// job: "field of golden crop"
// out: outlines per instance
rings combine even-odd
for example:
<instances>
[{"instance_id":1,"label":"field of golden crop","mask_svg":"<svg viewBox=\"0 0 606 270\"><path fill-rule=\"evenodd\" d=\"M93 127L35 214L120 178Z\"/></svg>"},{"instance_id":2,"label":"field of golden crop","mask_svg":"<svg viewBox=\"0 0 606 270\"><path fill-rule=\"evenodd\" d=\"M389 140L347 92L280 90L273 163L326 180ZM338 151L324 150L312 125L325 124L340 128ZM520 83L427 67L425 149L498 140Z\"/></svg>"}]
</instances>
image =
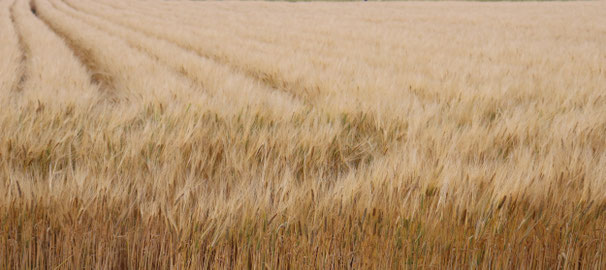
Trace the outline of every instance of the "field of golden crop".
<instances>
[{"instance_id":1,"label":"field of golden crop","mask_svg":"<svg viewBox=\"0 0 606 270\"><path fill-rule=\"evenodd\" d=\"M477 2L374 2L325 3L83 0L0 0L0 269L218 269L469 268L575 268L598 269L606 266L606 2L481 3Z\"/></svg>"}]
</instances>

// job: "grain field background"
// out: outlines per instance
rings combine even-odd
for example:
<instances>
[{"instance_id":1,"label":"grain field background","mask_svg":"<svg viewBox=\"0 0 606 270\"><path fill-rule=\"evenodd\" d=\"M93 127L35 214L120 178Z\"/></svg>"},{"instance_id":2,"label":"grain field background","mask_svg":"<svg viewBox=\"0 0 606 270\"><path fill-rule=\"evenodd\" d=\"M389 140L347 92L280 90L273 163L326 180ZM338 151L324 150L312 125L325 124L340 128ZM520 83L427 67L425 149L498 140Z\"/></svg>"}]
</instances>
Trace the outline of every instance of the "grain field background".
<instances>
[{"instance_id":1,"label":"grain field background","mask_svg":"<svg viewBox=\"0 0 606 270\"><path fill-rule=\"evenodd\" d=\"M318 2L314 3L84 0L0 0L0 269L288 269L491 268L606 269L606 9L606 2Z\"/></svg>"}]
</instances>

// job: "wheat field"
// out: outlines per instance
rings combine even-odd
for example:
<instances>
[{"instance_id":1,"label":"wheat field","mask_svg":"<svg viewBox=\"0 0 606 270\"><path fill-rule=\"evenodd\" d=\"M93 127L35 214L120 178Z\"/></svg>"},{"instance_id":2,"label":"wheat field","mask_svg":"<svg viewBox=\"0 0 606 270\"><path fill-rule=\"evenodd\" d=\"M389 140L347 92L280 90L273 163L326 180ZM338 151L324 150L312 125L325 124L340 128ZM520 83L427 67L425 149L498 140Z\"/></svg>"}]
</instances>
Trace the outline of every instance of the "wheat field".
<instances>
[{"instance_id":1,"label":"wheat field","mask_svg":"<svg viewBox=\"0 0 606 270\"><path fill-rule=\"evenodd\" d=\"M0 0L0 269L350 269L483 268L606 269L606 9L606 2L313 2L309 3L85 0Z\"/></svg>"}]
</instances>

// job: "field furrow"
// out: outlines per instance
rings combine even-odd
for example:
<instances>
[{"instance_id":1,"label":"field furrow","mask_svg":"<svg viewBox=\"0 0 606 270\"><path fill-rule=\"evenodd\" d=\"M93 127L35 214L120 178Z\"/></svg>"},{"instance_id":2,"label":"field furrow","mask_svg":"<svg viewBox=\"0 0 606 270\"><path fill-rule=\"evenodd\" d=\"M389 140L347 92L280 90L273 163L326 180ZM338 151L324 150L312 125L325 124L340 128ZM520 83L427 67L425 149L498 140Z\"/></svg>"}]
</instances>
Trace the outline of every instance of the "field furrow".
<instances>
[{"instance_id":1,"label":"field furrow","mask_svg":"<svg viewBox=\"0 0 606 270\"><path fill-rule=\"evenodd\" d=\"M107 77L104 81L111 83L111 95L117 98L129 100L134 99L152 102L166 102L172 100L184 102L199 102L204 103L205 97L204 93L196 87L190 81L161 65L156 61L130 47L125 41L108 35L81 21L57 11L49 1L35 1L35 6L40 17L60 35L90 58L95 65L96 73L102 74Z\"/></svg>"},{"instance_id":2,"label":"field furrow","mask_svg":"<svg viewBox=\"0 0 606 270\"><path fill-rule=\"evenodd\" d=\"M63 11L93 25L106 32L125 40L132 46L151 55L174 70L190 78L202 87L211 95L211 99L229 103L231 108L248 108L252 110L258 110L263 108L275 111L274 114L281 117L289 117L293 112L301 109L302 102L273 88L269 87L228 67L194 53L167 41L151 37L93 15L80 12L63 5ZM81 2L66 3L86 8ZM96 9L99 11L104 9Z\"/></svg>"},{"instance_id":3,"label":"field furrow","mask_svg":"<svg viewBox=\"0 0 606 270\"><path fill-rule=\"evenodd\" d=\"M512 95L528 101L535 99L537 91L557 92L552 102L557 100L559 95L566 95L570 100L582 101L588 88L580 86L567 75L585 76L594 72L596 65L572 67L566 64L570 57L583 55L582 50L587 46L599 46L595 38L575 29L592 22L585 17L575 16L567 11L567 4L549 6L550 14L572 24L562 24L558 33L542 32L535 37L519 31L510 31L512 24L540 29L547 21L538 20L532 24L517 21L515 16L535 16L537 11L532 9L521 15L517 7L505 7L498 15L501 20L484 22L482 27L478 27L476 21L465 17L463 10L482 15L484 8L452 3L433 9L445 12L447 16L440 22L428 21L428 10L415 3L407 4L406 8L392 7L405 15L398 16L396 11L392 15L397 23L392 27L376 29L379 14L348 12L330 17L311 14L303 19L283 15L292 13L291 9L305 9L286 4L270 5L277 8L267 12L273 16L245 16L247 11L241 11L238 17L233 11L214 10L210 13L201 12L198 16L186 16L201 10L186 2L170 5L169 13L156 6L167 7L166 3L154 1L149 3L106 1L102 2L126 10L133 10L180 25L199 25L196 29L198 35L239 45L231 49L227 46L218 47L225 54L234 54L241 48L258 53L265 52L258 58L279 66L285 56L297 59L298 67L281 66L283 70L275 77L284 78L305 68L307 81L320 87L320 92L325 93L331 89L337 89L336 97L326 102L332 105L351 102L351 96L359 97L360 103L353 106L389 111L399 106L385 102L407 98L402 92L408 92L417 96L422 102L433 103L449 102L461 95L461 91L473 91L502 100L508 100ZM558 41L566 40L553 53L562 56L539 61L525 60L540 58L545 52L542 45L548 40ZM495 44L480 41L498 39L495 33L508 36L506 50L493 50ZM556 74L558 80L537 85L532 83L532 76L551 76ZM510 89L501 96L495 96L495 92L483 90L503 87L510 84ZM441 37L462 46L444 48L439 41ZM592 76L587 83L598 86L603 84L598 77ZM522 59L527 69L519 69L519 62L509 62L509 59ZM478 39L465 39L461 33L475 34ZM358 7L353 4L338 8L355 11ZM596 12L585 7L577 7L579 12ZM547 65L566 67L554 70L543 68ZM219 30L211 25L220 25L229 31ZM183 16L165 16L176 11ZM493 33L482 28L501 29ZM301 49L309 37L315 38ZM423 35L418 35L410 29L422 31ZM323 8L330 10L332 4L327 3ZM329 38L323 39L317 37L324 33ZM340 74L326 78L325 74ZM490 59L504 59L497 63ZM526 47L520 47L521 40Z\"/></svg>"},{"instance_id":4,"label":"field furrow","mask_svg":"<svg viewBox=\"0 0 606 270\"><path fill-rule=\"evenodd\" d=\"M19 39L14 26L10 9L14 2L14 0L2 0L0 3L0 39L2 42L0 45L0 57L3 61L0 61L0 98L3 103L9 98L13 91L17 90L22 74L22 61L23 53L20 48Z\"/></svg>"},{"instance_id":5,"label":"field furrow","mask_svg":"<svg viewBox=\"0 0 606 270\"><path fill-rule=\"evenodd\" d=\"M21 66L19 70L19 78L17 83L15 87L15 92L22 93L24 83L27 79L28 74L27 71L27 64L28 48L25 46L23 38L22 33L20 33L16 27L15 13L11 8L19 1L17 0L11 5L10 16L17 38L17 43L21 53L21 57L20 62L21 62Z\"/></svg>"},{"instance_id":6,"label":"field furrow","mask_svg":"<svg viewBox=\"0 0 606 270\"><path fill-rule=\"evenodd\" d=\"M390 111L398 105L384 103L399 99L408 99L407 92L421 92L438 91L438 89L427 89L430 85L417 83L419 77L434 77L434 73L439 74L430 70L423 70L413 65L405 67L406 73L393 70L394 58L402 57L389 50L389 66L383 67L377 64L377 59L383 51L382 47L402 43L401 39L388 40L381 36L372 36L362 39L358 36L341 37L341 32L375 33L376 28L361 29L355 25L341 26L332 25L328 22L319 25L328 29L339 30L327 33L329 40L318 40L318 31L310 31L310 26L319 24L311 20L307 23L287 24L297 19L282 19L277 11L271 17L274 23L270 25L262 24L263 16L257 17L251 21L242 20L248 16L241 16L237 19L228 19L234 14L210 14L206 16L168 16L160 9L144 12L158 2L153 1L146 5L134 2L103 1L115 8L113 15L120 13L128 14L129 10L136 9L138 14L146 14L149 18L162 18L163 22L171 21L176 26L192 26L189 30L197 36L210 37L205 40L196 39L194 43L200 46L205 45L208 52L242 65L255 67L260 70L256 73L267 75L266 80L280 82L295 89L313 89L324 97L325 106L331 107L356 108L363 107L365 112L370 109ZM308 43L314 46L302 46L308 40L302 36L301 32L308 32L307 36L312 35L316 39ZM305 78L292 78L292 74L297 74L305 70ZM210 26L219 24L230 31L221 30ZM370 58L373 62L360 61L359 57ZM248 52L247 56L236 55L244 50ZM419 61L415 59L402 62L414 62L417 66ZM289 9L284 9L281 13L289 15ZM373 54L360 54L360 51L369 51ZM257 61L253 64L242 63L243 61ZM224 41L221 46L215 41ZM366 89L372 89L372 93L367 93ZM337 76L330 76L326 74L340 74ZM276 19L283 23L276 24ZM189 13L181 8L184 14ZM298 31L305 26L306 30ZM336 44L329 47L325 44ZM369 23L361 23L363 27ZM289 27L283 27L285 22ZM377 108L379 102L383 105Z\"/></svg>"},{"instance_id":7,"label":"field furrow","mask_svg":"<svg viewBox=\"0 0 606 270\"><path fill-rule=\"evenodd\" d=\"M238 55L224 53L226 49L220 49L223 47L233 49L228 52L236 52L235 48L247 48L248 46L240 41L232 42L232 40L219 46L213 41L216 37L207 35L200 35L200 33L191 27L176 24L168 21L158 24L159 20L150 16L146 16L126 10L113 8L111 13L99 14L96 9L91 9L91 11L113 21L151 36L167 40L187 49L195 52L204 57L212 59L217 62L222 63L240 71L265 83L274 88L287 92L308 102L314 103L319 94L319 89L301 84L307 79L302 76L297 76L298 78L287 79L279 77L277 72L269 67L267 69L263 68L264 63L261 57L251 53L255 51L249 51L246 55L242 54ZM91 6L100 6L96 3L90 3ZM176 32L175 29L181 29Z\"/></svg>"},{"instance_id":8,"label":"field furrow","mask_svg":"<svg viewBox=\"0 0 606 270\"><path fill-rule=\"evenodd\" d=\"M131 27L140 29L152 24L157 26L143 31L151 35L157 35L192 49L220 59L233 65L254 68L254 75L269 83L296 93L304 93L319 97L310 99L320 108L328 108L329 114L336 111L353 112L366 112L387 117L404 107L401 101L414 103L436 103L435 97L431 93L435 89L429 89L426 81L422 84L418 83L420 76L431 76L431 72L417 71L413 67L406 73L396 75L376 67L370 68L346 57L327 58L307 52L298 52L294 49L299 39L292 39L290 46L277 46L260 43L239 34L248 32L234 30L222 31L212 27L185 28L183 23L172 23L171 28L161 29L158 25L159 20L152 17L162 17L159 11L140 19L148 23L137 23L138 13L134 14L126 3L107 3L114 7L111 13L104 15L123 22L127 20ZM171 30L176 28L185 29L193 34L178 36ZM164 18L162 26L173 20ZM398 119L385 119L386 122L402 121ZM284 35L273 32L274 39ZM352 52L355 56L361 48L356 48ZM445 98L454 94L444 93ZM238 55L245 51L247 55ZM214 23L224 25L221 21ZM92 12L98 12L96 7Z\"/></svg>"},{"instance_id":9,"label":"field furrow","mask_svg":"<svg viewBox=\"0 0 606 270\"><path fill-rule=\"evenodd\" d=\"M98 86L92 82L90 74L78 59L59 37L52 32L48 27L33 14L29 1L16 1L12 9L17 29L21 36L26 54L25 60L26 72L26 78L21 87L23 91L23 102L33 102L54 104L87 104L93 101L99 93Z\"/></svg>"},{"instance_id":10,"label":"field furrow","mask_svg":"<svg viewBox=\"0 0 606 270\"><path fill-rule=\"evenodd\" d=\"M214 32L212 25L220 22L224 28L229 29L233 36L256 42L260 45L273 48L288 49L294 52L303 52L321 57L325 60L341 59L345 56L354 56L335 49L338 41L338 46L353 45L359 50L364 50L368 49L375 50L390 40L381 40L384 42L359 42L377 40L377 36L360 35L352 36L346 34L367 33L372 30L365 21L367 17L361 18L357 14L351 18L347 18L344 14L332 19L333 24L325 22L319 25L313 21L323 18L318 13L308 13L301 15L302 12L292 13L287 5L282 4L280 9L272 10L272 16L253 18L247 16L247 11L215 8L211 10L207 9L200 9L198 5L192 5L185 2L169 5L159 1L151 1L144 4L134 2L120 3L127 7L163 20L199 28L203 27ZM181 16L166 16L173 12L181 14ZM329 31L339 28L343 31ZM285 24L289 24L288 28L281 27ZM112 5L112 3L105 1L104 3ZM387 45L394 45L390 41ZM116 2L113 6L119 7ZM360 31L351 31L356 28ZM218 6L222 4L213 3ZM336 20L339 24L335 25Z\"/></svg>"}]
</instances>

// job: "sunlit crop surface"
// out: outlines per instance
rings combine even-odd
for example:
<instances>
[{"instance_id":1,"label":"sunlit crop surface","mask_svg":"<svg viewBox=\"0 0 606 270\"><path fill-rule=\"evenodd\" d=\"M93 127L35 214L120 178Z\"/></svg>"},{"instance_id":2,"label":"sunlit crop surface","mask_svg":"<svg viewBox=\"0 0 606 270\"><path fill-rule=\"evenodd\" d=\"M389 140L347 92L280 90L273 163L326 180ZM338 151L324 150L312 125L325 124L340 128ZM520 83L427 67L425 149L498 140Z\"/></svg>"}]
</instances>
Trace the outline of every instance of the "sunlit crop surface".
<instances>
[{"instance_id":1,"label":"sunlit crop surface","mask_svg":"<svg viewBox=\"0 0 606 270\"><path fill-rule=\"evenodd\" d=\"M603 268L606 264L606 2L373 2L322 3L81 0L0 0L0 269L151 269L252 268L256 269L407 268Z\"/></svg>"}]
</instances>

